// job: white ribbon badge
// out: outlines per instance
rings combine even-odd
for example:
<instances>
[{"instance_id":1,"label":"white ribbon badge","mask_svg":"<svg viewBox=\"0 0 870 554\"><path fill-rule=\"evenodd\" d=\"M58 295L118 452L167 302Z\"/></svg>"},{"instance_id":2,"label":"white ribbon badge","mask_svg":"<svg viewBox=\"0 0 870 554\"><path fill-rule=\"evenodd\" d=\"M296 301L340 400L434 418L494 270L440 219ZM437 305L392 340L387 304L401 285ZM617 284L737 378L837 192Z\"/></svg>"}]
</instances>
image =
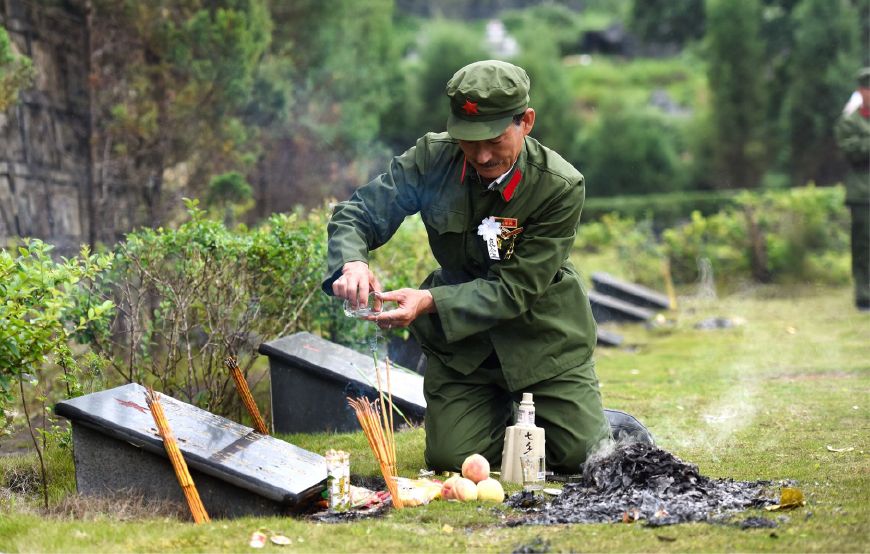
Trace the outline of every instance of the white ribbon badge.
<instances>
[{"instance_id":1,"label":"white ribbon badge","mask_svg":"<svg viewBox=\"0 0 870 554\"><path fill-rule=\"evenodd\" d=\"M481 225L478 226L478 235L480 235L487 244L489 258L493 260L500 260L498 249L498 238L501 232L501 224L493 217L483 218Z\"/></svg>"}]
</instances>

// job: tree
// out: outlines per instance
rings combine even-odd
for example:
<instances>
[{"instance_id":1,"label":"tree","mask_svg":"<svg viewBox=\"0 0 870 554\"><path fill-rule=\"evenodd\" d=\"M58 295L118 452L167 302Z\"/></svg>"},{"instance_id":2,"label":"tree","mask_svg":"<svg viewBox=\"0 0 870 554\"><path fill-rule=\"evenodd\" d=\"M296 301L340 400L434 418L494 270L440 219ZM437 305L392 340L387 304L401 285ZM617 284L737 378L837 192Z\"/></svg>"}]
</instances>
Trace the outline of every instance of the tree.
<instances>
[{"instance_id":1,"label":"tree","mask_svg":"<svg viewBox=\"0 0 870 554\"><path fill-rule=\"evenodd\" d=\"M135 0L94 0L91 38L96 71L91 75L92 86L99 91L94 101L100 111L98 118L103 130L94 137L104 155L100 162L98 188L106 189L105 181L115 179L139 184L146 211L143 218L152 227L167 220L163 199L169 175L174 173L176 181L171 184L193 195L203 188L212 175L245 167L252 161L253 133L239 117L251 96L256 68L269 42L271 24L264 0L182 0L175 2L139 2Z\"/></svg>"},{"instance_id":2,"label":"tree","mask_svg":"<svg viewBox=\"0 0 870 554\"><path fill-rule=\"evenodd\" d=\"M792 175L794 184L802 185L811 180L821 184L836 181L840 174L835 162L838 158L833 133L833 125L855 86L854 75L861 63L858 47L859 22L857 10L844 0L803 0L794 10L794 49L787 68L789 86L782 104L781 121L787 164L787 172Z\"/></svg>"},{"instance_id":3,"label":"tree","mask_svg":"<svg viewBox=\"0 0 870 554\"><path fill-rule=\"evenodd\" d=\"M544 144L570 159L573 154L580 124L574 108L572 96L568 93L570 86L563 67L558 47L554 39L548 37L547 29L538 24L528 26L520 37L521 51L516 63L527 71L531 80L530 105L536 112L536 119L532 135Z\"/></svg>"},{"instance_id":4,"label":"tree","mask_svg":"<svg viewBox=\"0 0 870 554\"><path fill-rule=\"evenodd\" d=\"M635 0L632 4L629 21L629 27L638 37L641 41L647 44L670 45L680 48L689 41L704 37L705 17L704 0Z\"/></svg>"},{"instance_id":5,"label":"tree","mask_svg":"<svg viewBox=\"0 0 870 554\"><path fill-rule=\"evenodd\" d=\"M713 167L716 174L713 180L716 186L727 188L757 186L765 162L764 125L765 100L762 74L764 47L760 34L761 10L758 0L709 0L707 4L707 26L706 41L709 85L711 90L712 112L711 116L714 151Z\"/></svg>"},{"instance_id":6,"label":"tree","mask_svg":"<svg viewBox=\"0 0 870 554\"><path fill-rule=\"evenodd\" d=\"M586 178L588 195L603 196L665 192L683 189L686 181L686 168L681 164L676 134L663 117L652 112L622 110L617 109L607 112L585 140L581 149L580 160L577 166Z\"/></svg>"},{"instance_id":7,"label":"tree","mask_svg":"<svg viewBox=\"0 0 870 554\"><path fill-rule=\"evenodd\" d=\"M427 132L442 132L446 130L446 123L449 112L449 105L445 91L446 84L456 71L469 63L491 58L491 54L485 49L483 36L480 32L454 22L439 21L430 25L420 39L419 62L418 67L413 72L413 82L407 99L409 106L407 113L412 114L404 123L405 131L402 148L410 146L416 138Z\"/></svg>"},{"instance_id":8,"label":"tree","mask_svg":"<svg viewBox=\"0 0 870 554\"><path fill-rule=\"evenodd\" d=\"M296 204L317 205L326 195L342 196L368 177L373 167L383 168L384 149L379 140L383 117L404 119L406 100L392 28L393 0L373 0L365 2L338 0L323 2L316 0L271 0L270 7L275 26L270 56L290 62L289 75L294 94L292 116L283 129L275 129L264 143L264 156L258 169L261 179L256 180L258 204L267 199L269 210L289 210Z\"/></svg>"}]
</instances>

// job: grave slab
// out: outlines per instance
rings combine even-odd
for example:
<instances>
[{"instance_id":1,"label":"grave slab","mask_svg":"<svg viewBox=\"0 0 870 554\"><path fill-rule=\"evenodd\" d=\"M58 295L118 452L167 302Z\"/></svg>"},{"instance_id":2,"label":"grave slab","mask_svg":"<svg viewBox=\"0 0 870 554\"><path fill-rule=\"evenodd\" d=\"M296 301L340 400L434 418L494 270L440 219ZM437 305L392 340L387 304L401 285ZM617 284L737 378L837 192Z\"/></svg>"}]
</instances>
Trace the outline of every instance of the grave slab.
<instances>
[{"instance_id":1,"label":"grave slab","mask_svg":"<svg viewBox=\"0 0 870 554\"><path fill-rule=\"evenodd\" d=\"M597 330L597 343L599 346L612 347L619 347L623 342L623 337L617 333L599 328Z\"/></svg>"},{"instance_id":2,"label":"grave slab","mask_svg":"<svg viewBox=\"0 0 870 554\"><path fill-rule=\"evenodd\" d=\"M621 322L645 322L651 320L653 316L653 312L645 308L638 307L629 303L610 296L593 291L589 291L589 298L595 320L600 323L612 321Z\"/></svg>"},{"instance_id":3,"label":"grave slab","mask_svg":"<svg viewBox=\"0 0 870 554\"><path fill-rule=\"evenodd\" d=\"M251 515L280 515L298 511L320 495L325 486L326 470L324 457L270 436L260 435L250 428L161 394L160 399L168 421L209 515L213 517L235 517ZM55 413L72 421L77 489L81 494L89 495L130 490L156 498L184 503L184 498L145 400L145 388L134 383L61 402L55 406Z\"/></svg>"},{"instance_id":4,"label":"grave slab","mask_svg":"<svg viewBox=\"0 0 870 554\"><path fill-rule=\"evenodd\" d=\"M621 280L605 272L594 272L591 276L594 290L598 292L639 307L654 310L664 310L669 309L670 303L667 296L654 290L641 285Z\"/></svg>"},{"instance_id":5,"label":"grave slab","mask_svg":"<svg viewBox=\"0 0 870 554\"><path fill-rule=\"evenodd\" d=\"M347 397L360 397L377 398L376 379L373 358L306 332L302 332L261 344L258 351L269 357L270 365L272 412L274 431L282 433L322 432L326 431L343 432L358 431L360 427L353 411L347 404ZM425 414L425 400L423 396L423 376L391 363L391 385L394 403L411 422L421 423ZM382 387L386 391L384 360L380 360ZM404 421L397 412L394 417L397 426Z\"/></svg>"}]
</instances>

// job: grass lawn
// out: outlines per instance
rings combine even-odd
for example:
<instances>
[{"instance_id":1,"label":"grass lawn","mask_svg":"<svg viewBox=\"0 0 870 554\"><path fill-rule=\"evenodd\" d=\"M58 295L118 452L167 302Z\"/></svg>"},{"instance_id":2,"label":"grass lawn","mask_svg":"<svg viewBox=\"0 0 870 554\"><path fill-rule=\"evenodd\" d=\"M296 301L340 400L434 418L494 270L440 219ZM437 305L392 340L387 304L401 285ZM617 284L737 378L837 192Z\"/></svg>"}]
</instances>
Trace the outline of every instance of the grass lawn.
<instances>
[{"instance_id":1,"label":"grass lawn","mask_svg":"<svg viewBox=\"0 0 870 554\"><path fill-rule=\"evenodd\" d=\"M692 524L651 529L635 523L511 528L499 524L504 509L489 505L438 502L389 514L386 518L336 525L311 523L292 519L242 519L197 526L170 518L145 517L123 522L111 509L93 510L84 518L41 514L34 499L0 493L0 552L193 552L246 551L249 534L262 526L293 539L285 551L351 552L474 551L510 552L524 545L548 546L550 551L716 551L867 552L870 535L870 465L868 459L870 428L870 315L854 312L847 288L830 289L761 287L715 301L683 300L672 324L653 329L630 325L616 329L625 336L630 348L598 350L597 365L606 406L626 410L640 417L652 430L660 445L683 459L697 464L704 475L740 479L794 479L807 497L807 506L787 513L746 513L779 519L778 528L743 530L731 525ZM353 473L375 474L377 469L361 434L338 435L293 435L287 439L318 453L329 447L350 448ZM418 429L398 434L400 472L411 477L423 466L423 431ZM52 457L53 480L52 504L68 503L73 482L70 455L56 452ZM694 328L695 322L715 316L744 318L743 326L706 332ZM6 483L13 468L33 465L32 457L0 457ZM853 448L839 454L826 448Z\"/></svg>"}]
</instances>

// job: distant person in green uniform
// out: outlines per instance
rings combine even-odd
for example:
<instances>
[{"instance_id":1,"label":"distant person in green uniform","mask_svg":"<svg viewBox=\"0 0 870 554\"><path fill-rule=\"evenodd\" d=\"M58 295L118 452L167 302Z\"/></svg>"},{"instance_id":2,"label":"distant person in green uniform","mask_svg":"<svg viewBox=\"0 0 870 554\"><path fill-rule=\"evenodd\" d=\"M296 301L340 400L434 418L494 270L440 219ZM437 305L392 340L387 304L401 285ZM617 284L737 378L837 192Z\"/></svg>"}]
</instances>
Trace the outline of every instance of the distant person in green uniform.
<instances>
[{"instance_id":1,"label":"distant person in green uniform","mask_svg":"<svg viewBox=\"0 0 870 554\"><path fill-rule=\"evenodd\" d=\"M846 179L846 203L851 213L851 238L852 272L855 288L855 304L860 311L870 311L870 66L858 71L858 93L861 101L849 102L835 127L835 135L839 146L850 165L850 171Z\"/></svg>"},{"instance_id":2,"label":"distant person in green uniform","mask_svg":"<svg viewBox=\"0 0 870 554\"><path fill-rule=\"evenodd\" d=\"M569 258L585 197L584 177L564 159L529 136L535 122L535 110L529 107L530 81L524 69L501 61L476 62L460 69L446 85L451 108L446 133L427 133L410 149L393 159L387 171L356 191L351 199L336 206L329 225L328 274L323 291L362 306L372 291L381 291L380 283L367 264L369 252L388 242L405 217L420 212L438 268L418 288L379 293L378 299L398 306L372 318L382 328L409 327L429 359L424 380L426 407L426 463L432 470L458 470L467 455L481 453L493 464L500 462L505 426L512 424L512 407L524 391L534 393L538 425L545 429L547 466L559 472L576 473L589 454L611 433L603 411L592 355L596 341L596 326L582 279Z\"/></svg>"}]
</instances>

